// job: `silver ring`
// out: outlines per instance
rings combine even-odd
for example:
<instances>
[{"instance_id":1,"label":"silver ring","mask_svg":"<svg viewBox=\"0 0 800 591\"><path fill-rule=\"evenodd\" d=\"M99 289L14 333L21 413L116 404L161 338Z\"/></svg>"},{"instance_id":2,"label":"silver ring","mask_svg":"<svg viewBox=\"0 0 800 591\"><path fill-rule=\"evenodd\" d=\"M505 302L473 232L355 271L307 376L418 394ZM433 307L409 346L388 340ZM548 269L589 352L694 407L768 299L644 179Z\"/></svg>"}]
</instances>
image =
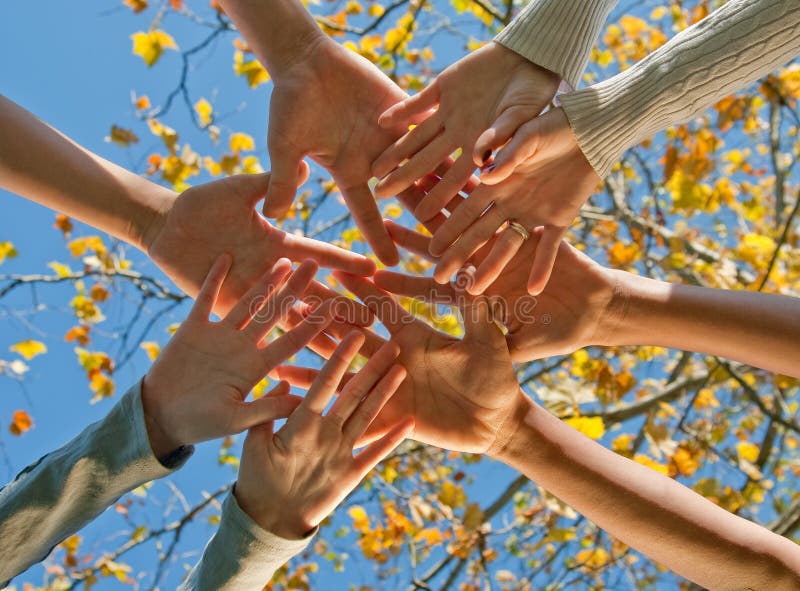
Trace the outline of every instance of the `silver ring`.
<instances>
[{"instance_id":1,"label":"silver ring","mask_svg":"<svg viewBox=\"0 0 800 591\"><path fill-rule=\"evenodd\" d=\"M521 224L514 220L507 220L507 227L512 230L518 233L523 239L523 241L527 241L530 237L529 231Z\"/></svg>"}]
</instances>

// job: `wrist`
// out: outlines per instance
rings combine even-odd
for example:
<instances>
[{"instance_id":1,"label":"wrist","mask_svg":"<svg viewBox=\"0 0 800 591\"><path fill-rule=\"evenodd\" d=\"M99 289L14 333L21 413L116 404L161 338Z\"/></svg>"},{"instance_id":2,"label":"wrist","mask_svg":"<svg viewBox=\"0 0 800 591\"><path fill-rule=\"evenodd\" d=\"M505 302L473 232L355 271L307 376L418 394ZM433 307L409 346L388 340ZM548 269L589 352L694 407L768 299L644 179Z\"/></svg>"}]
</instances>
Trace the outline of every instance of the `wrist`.
<instances>
[{"instance_id":1,"label":"wrist","mask_svg":"<svg viewBox=\"0 0 800 591\"><path fill-rule=\"evenodd\" d=\"M670 286L668 283L644 277L620 270L611 270L614 281L614 293L598 330L598 335L604 335L596 344L608 346L655 344L659 325L660 312L664 302L668 299Z\"/></svg>"},{"instance_id":2,"label":"wrist","mask_svg":"<svg viewBox=\"0 0 800 591\"><path fill-rule=\"evenodd\" d=\"M542 66L511 49L495 41L491 41L485 47L488 54L492 59L494 66L509 73L510 77L525 76L539 78L546 87L546 91L551 97L555 96L561 82L560 75Z\"/></svg>"},{"instance_id":3,"label":"wrist","mask_svg":"<svg viewBox=\"0 0 800 591\"><path fill-rule=\"evenodd\" d=\"M221 0L221 4L226 12L232 19L276 84L281 82L295 66L308 62L319 45L326 42L335 43L322 32L314 19L298 0Z\"/></svg>"},{"instance_id":4,"label":"wrist","mask_svg":"<svg viewBox=\"0 0 800 591\"><path fill-rule=\"evenodd\" d=\"M146 202L146 206L132 223L130 243L138 248L149 256L151 248L165 225L167 217L177 197L176 193L161 186L155 185Z\"/></svg>"},{"instance_id":5,"label":"wrist","mask_svg":"<svg viewBox=\"0 0 800 591\"><path fill-rule=\"evenodd\" d=\"M155 457L159 459L164 458L187 443L179 439L169 427L165 419L163 407L163 397L150 379L150 374L147 374L142 382L142 393L141 393L145 424L151 448Z\"/></svg>"},{"instance_id":6,"label":"wrist","mask_svg":"<svg viewBox=\"0 0 800 591\"><path fill-rule=\"evenodd\" d=\"M246 488L242 487L241 483L237 483L234 489L234 495L239 506L261 529L286 540L297 540L305 538L317 527L295 514L289 509L291 503L281 504L271 503L272 499L266 499L264 494L249 494Z\"/></svg>"},{"instance_id":7,"label":"wrist","mask_svg":"<svg viewBox=\"0 0 800 591\"><path fill-rule=\"evenodd\" d=\"M503 423L498 430L494 442L486 452L488 456L500 461L504 461L503 458L515 444L517 438L520 430L531 408L535 403L518 387L516 392L513 396L514 402Z\"/></svg>"}]
</instances>

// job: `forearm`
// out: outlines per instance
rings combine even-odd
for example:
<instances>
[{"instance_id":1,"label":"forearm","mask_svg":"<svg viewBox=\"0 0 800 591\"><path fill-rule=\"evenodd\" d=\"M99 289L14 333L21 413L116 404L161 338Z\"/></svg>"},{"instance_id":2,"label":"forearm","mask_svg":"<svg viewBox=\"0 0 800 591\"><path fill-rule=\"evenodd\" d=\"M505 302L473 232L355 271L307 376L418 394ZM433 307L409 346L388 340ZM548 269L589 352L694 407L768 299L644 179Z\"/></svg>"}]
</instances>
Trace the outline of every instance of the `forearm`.
<instances>
[{"instance_id":1,"label":"forearm","mask_svg":"<svg viewBox=\"0 0 800 591\"><path fill-rule=\"evenodd\" d=\"M497 459L520 471L621 541L696 583L715 590L768 589L772 591L797 589L800 584L800 549L792 542L758 525L728 512L681 484L638 463L618 455L579 433L534 403L530 402L525 417L508 445L497 455Z\"/></svg>"},{"instance_id":2,"label":"forearm","mask_svg":"<svg viewBox=\"0 0 800 591\"><path fill-rule=\"evenodd\" d=\"M95 518L124 493L146 482L166 475L183 464L190 454L192 449L185 449L159 462L151 450L144 422L139 385L137 383L114 407L104 419L91 425L65 446L41 459L24 470L0 492L0 584L45 558L54 546Z\"/></svg>"},{"instance_id":3,"label":"forearm","mask_svg":"<svg viewBox=\"0 0 800 591\"><path fill-rule=\"evenodd\" d=\"M716 355L786 375L800 376L800 298L747 291L735 291L697 287L656 281L620 271L615 271L620 287L615 305L619 309L617 326L608 329L609 335L597 335L606 345L655 345Z\"/></svg>"},{"instance_id":4,"label":"forearm","mask_svg":"<svg viewBox=\"0 0 800 591\"><path fill-rule=\"evenodd\" d=\"M534 0L500 33L495 37L495 41L516 52L537 65L557 74L575 90L578 86L593 47L608 15L619 0L583 0L566 2L562 0Z\"/></svg>"},{"instance_id":5,"label":"forearm","mask_svg":"<svg viewBox=\"0 0 800 591\"><path fill-rule=\"evenodd\" d=\"M224 502L219 529L207 545L201 558L180 587L180 591L246 591L263 588L272 577L275 571L291 558L305 549L316 531L299 540L286 540L262 529L241 509L234 495L230 494Z\"/></svg>"},{"instance_id":6,"label":"forearm","mask_svg":"<svg viewBox=\"0 0 800 591\"><path fill-rule=\"evenodd\" d=\"M272 78L278 82L291 67L303 59L317 42L324 41L325 37L312 17L299 0L220 0L220 4L231 18Z\"/></svg>"},{"instance_id":7,"label":"forearm","mask_svg":"<svg viewBox=\"0 0 800 591\"><path fill-rule=\"evenodd\" d=\"M562 97L562 104L585 155L600 176L604 178L625 150L669 126L690 120L718 100L758 79L800 53L800 3L796 0L731 0L704 19L683 31L639 63L611 79Z\"/></svg>"},{"instance_id":8,"label":"forearm","mask_svg":"<svg viewBox=\"0 0 800 591\"><path fill-rule=\"evenodd\" d=\"M5 97L0 97L0 187L98 228L143 250L147 232L170 206L175 196L173 192L124 169L84 149Z\"/></svg>"}]
</instances>

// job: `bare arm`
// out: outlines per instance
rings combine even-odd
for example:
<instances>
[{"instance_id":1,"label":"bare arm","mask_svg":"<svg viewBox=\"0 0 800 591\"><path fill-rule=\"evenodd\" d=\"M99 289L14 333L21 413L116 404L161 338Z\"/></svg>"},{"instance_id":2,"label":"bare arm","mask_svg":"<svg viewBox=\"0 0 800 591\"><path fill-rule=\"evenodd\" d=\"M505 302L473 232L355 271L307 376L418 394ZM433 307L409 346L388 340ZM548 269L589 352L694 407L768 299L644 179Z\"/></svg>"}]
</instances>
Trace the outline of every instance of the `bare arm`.
<instances>
[{"instance_id":1,"label":"bare arm","mask_svg":"<svg viewBox=\"0 0 800 591\"><path fill-rule=\"evenodd\" d=\"M728 512L680 483L609 450L579 433L528 399L519 409L517 428L507 445L494 457L523 473L620 540L686 578L711 589L723 591L755 590L790 591L800 587L800 548L792 542L752 522Z\"/></svg>"},{"instance_id":2,"label":"bare arm","mask_svg":"<svg viewBox=\"0 0 800 591\"><path fill-rule=\"evenodd\" d=\"M800 376L800 298L748 291L736 291L688 286L657 281L614 270L621 288L615 304L620 321L615 329L610 329L609 345L655 345L716 355L787 375Z\"/></svg>"},{"instance_id":3,"label":"bare arm","mask_svg":"<svg viewBox=\"0 0 800 591\"><path fill-rule=\"evenodd\" d=\"M145 251L146 234L160 216L170 208L175 198L173 192L116 165L84 149L21 107L0 95L0 173L0 187L101 229Z\"/></svg>"}]
</instances>

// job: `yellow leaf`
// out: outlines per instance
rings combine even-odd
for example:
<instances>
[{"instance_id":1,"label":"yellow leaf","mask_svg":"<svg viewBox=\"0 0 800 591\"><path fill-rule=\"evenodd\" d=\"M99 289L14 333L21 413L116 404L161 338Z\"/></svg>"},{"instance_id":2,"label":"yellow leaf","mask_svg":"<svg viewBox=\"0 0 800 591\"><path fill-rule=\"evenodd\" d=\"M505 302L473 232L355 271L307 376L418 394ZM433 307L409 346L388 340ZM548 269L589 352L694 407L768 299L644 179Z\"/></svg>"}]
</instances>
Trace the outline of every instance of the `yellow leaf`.
<instances>
[{"instance_id":1,"label":"yellow leaf","mask_svg":"<svg viewBox=\"0 0 800 591\"><path fill-rule=\"evenodd\" d=\"M143 96L137 97L134 103L137 110L143 110L151 108L151 103L148 96L144 95Z\"/></svg>"},{"instance_id":2,"label":"yellow leaf","mask_svg":"<svg viewBox=\"0 0 800 591\"><path fill-rule=\"evenodd\" d=\"M72 270L68 265L53 261L48 264L48 267L52 269L56 274L57 276L61 278L70 276L72 274Z\"/></svg>"},{"instance_id":3,"label":"yellow leaf","mask_svg":"<svg viewBox=\"0 0 800 591\"><path fill-rule=\"evenodd\" d=\"M392 203L383 208L383 216L394 218L398 218L402 215L403 211L401 207L398 204Z\"/></svg>"},{"instance_id":4,"label":"yellow leaf","mask_svg":"<svg viewBox=\"0 0 800 591\"><path fill-rule=\"evenodd\" d=\"M47 352L47 347L41 342L33 340L26 340L17 343L9 347L9 350L18 354L27 360L29 360L39 355Z\"/></svg>"},{"instance_id":5,"label":"yellow leaf","mask_svg":"<svg viewBox=\"0 0 800 591\"><path fill-rule=\"evenodd\" d=\"M76 342L85 347L90 341L89 331L90 333L90 327L86 325L78 325L80 326L75 326L68 330L64 338L66 342Z\"/></svg>"},{"instance_id":6,"label":"yellow leaf","mask_svg":"<svg viewBox=\"0 0 800 591\"><path fill-rule=\"evenodd\" d=\"M17 436L21 435L32 428L33 424L31 417L25 410L16 410L13 414L11 423L9 429L12 434Z\"/></svg>"},{"instance_id":7,"label":"yellow leaf","mask_svg":"<svg viewBox=\"0 0 800 591\"><path fill-rule=\"evenodd\" d=\"M602 548L594 548L592 549L586 549L582 550L575 555L575 559L579 565L588 570L594 570L602 567L607 564L609 557L608 552Z\"/></svg>"},{"instance_id":8,"label":"yellow leaf","mask_svg":"<svg viewBox=\"0 0 800 591\"><path fill-rule=\"evenodd\" d=\"M572 417L564 420L566 423L583 434L592 439L595 440L602 438L605 433L605 426L602 417Z\"/></svg>"},{"instance_id":9,"label":"yellow leaf","mask_svg":"<svg viewBox=\"0 0 800 591\"><path fill-rule=\"evenodd\" d=\"M245 60L243 52L237 50L234 54L234 71L237 76L245 76L251 89L269 81L270 77L268 73L259 62L254 59L249 60Z\"/></svg>"},{"instance_id":10,"label":"yellow leaf","mask_svg":"<svg viewBox=\"0 0 800 591\"><path fill-rule=\"evenodd\" d=\"M127 147L131 145L139 142L139 139L132 130L123 128L116 125L112 125L109 136L105 138L105 142L111 142L123 147Z\"/></svg>"},{"instance_id":11,"label":"yellow leaf","mask_svg":"<svg viewBox=\"0 0 800 591\"><path fill-rule=\"evenodd\" d=\"M238 153L241 151L251 151L255 149L255 144L254 140L249 134L239 132L241 133L233 133L230 137L230 148L234 153Z\"/></svg>"},{"instance_id":12,"label":"yellow leaf","mask_svg":"<svg viewBox=\"0 0 800 591\"><path fill-rule=\"evenodd\" d=\"M123 4L131 8L134 13L140 13L148 7L148 0L123 0Z\"/></svg>"},{"instance_id":13,"label":"yellow leaf","mask_svg":"<svg viewBox=\"0 0 800 591\"><path fill-rule=\"evenodd\" d=\"M6 241L4 242L0 242L0 263L4 262L6 258L14 258L18 256L18 252L11 242Z\"/></svg>"},{"instance_id":14,"label":"yellow leaf","mask_svg":"<svg viewBox=\"0 0 800 591\"><path fill-rule=\"evenodd\" d=\"M368 9L369 16L376 18L382 16L385 12L385 8L381 5L376 3L371 5Z\"/></svg>"},{"instance_id":15,"label":"yellow leaf","mask_svg":"<svg viewBox=\"0 0 800 591\"><path fill-rule=\"evenodd\" d=\"M153 341L147 341L141 343L140 347L145 351L150 361L154 361L159 354L161 349L158 343Z\"/></svg>"},{"instance_id":16,"label":"yellow leaf","mask_svg":"<svg viewBox=\"0 0 800 591\"><path fill-rule=\"evenodd\" d=\"M103 398L111 397L114 393L115 387L114 381L100 371L92 371L90 379L90 389L96 395L89 401L93 404Z\"/></svg>"},{"instance_id":17,"label":"yellow leaf","mask_svg":"<svg viewBox=\"0 0 800 591\"><path fill-rule=\"evenodd\" d=\"M348 513L353 520L353 526L355 530L363 533L370 530L369 518L365 510L361 506L355 505L348 510Z\"/></svg>"},{"instance_id":18,"label":"yellow leaf","mask_svg":"<svg viewBox=\"0 0 800 591\"><path fill-rule=\"evenodd\" d=\"M758 234L750 233L743 237L737 249L737 253L744 261L748 262L755 267L760 267L766 265L774 251L776 244L772 238Z\"/></svg>"},{"instance_id":19,"label":"yellow leaf","mask_svg":"<svg viewBox=\"0 0 800 591\"><path fill-rule=\"evenodd\" d=\"M699 391L694 402L694 407L697 409L702 409L712 407L716 408L720 406L719 402L716 398L713 391L707 387Z\"/></svg>"},{"instance_id":20,"label":"yellow leaf","mask_svg":"<svg viewBox=\"0 0 800 591\"><path fill-rule=\"evenodd\" d=\"M363 12L363 8L361 4L356 0L348 0L345 10L347 14L360 14Z\"/></svg>"},{"instance_id":21,"label":"yellow leaf","mask_svg":"<svg viewBox=\"0 0 800 591\"><path fill-rule=\"evenodd\" d=\"M165 49L177 50L178 48L173 38L167 33L161 30L153 30L148 32L137 32L130 36L133 43L132 53L141 57L148 67L152 67L158 60Z\"/></svg>"},{"instance_id":22,"label":"yellow leaf","mask_svg":"<svg viewBox=\"0 0 800 591\"><path fill-rule=\"evenodd\" d=\"M738 457L753 464L758 458L760 451L758 446L749 442L739 442L736 447Z\"/></svg>"},{"instance_id":23,"label":"yellow leaf","mask_svg":"<svg viewBox=\"0 0 800 591\"><path fill-rule=\"evenodd\" d=\"M203 127L209 126L213 119L213 107L204 97L195 103L194 108Z\"/></svg>"},{"instance_id":24,"label":"yellow leaf","mask_svg":"<svg viewBox=\"0 0 800 591\"><path fill-rule=\"evenodd\" d=\"M452 508L458 508L466 504L466 496L462 487L448 480L444 482L438 495L439 500L445 505Z\"/></svg>"},{"instance_id":25,"label":"yellow leaf","mask_svg":"<svg viewBox=\"0 0 800 591\"><path fill-rule=\"evenodd\" d=\"M103 302L107 300L110 296L108 290L103 286L99 284L96 284L91 287L90 292L90 297L97 302Z\"/></svg>"},{"instance_id":26,"label":"yellow leaf","mask_svg":"<svg viewBox=\"0 0 800 591\"><path fill-rule=\"evenodd\" d=\"M637 454L633 457L635 461L651 469L666 475L670 474L668 468L662 464L657 462L649 457L643 454Z\"/></svg>"}]
</instances>

